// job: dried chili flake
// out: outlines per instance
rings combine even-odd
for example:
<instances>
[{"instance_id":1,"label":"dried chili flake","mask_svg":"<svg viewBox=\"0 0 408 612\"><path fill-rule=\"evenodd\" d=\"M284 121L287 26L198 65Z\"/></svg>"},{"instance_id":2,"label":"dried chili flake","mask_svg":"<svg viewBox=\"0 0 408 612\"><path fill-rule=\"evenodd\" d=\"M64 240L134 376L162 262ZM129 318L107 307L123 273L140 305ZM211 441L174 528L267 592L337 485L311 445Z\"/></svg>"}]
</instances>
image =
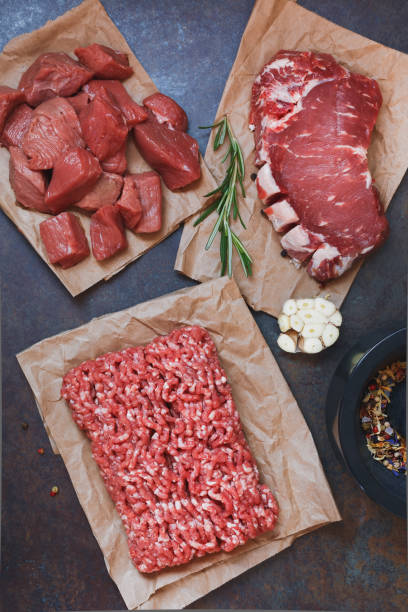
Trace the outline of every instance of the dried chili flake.
<instances>
[{"instance_id":1,"label":"dried chili flake","mask_svg":"<svg viewBox=\"0 0 408 612\"><path fill-rule=\"evenodd\" d=\"M51 496L56 496L59 492L59 488L58 486L54 486L51 488L50 495Z\"/></svg>"},{"instance_id":2,"label":"dried chili flake","mask_svg":"<svg viewBox=\"0 0 408 612\"><path fill-rule=\"evenodd\" d=\"M377 377L368 384L368 393L361 402L360 413L361 425L365 435L367 446L374 459L380 462L396 476L406 473L406 441L392 426L386 413L386 408L390 404L392 389L405 379L406 362L396 362L378 372Z\"/></svg>"},{"instance_id":3,"label":"dried chili flake","mask_svg":"<svg viewBox=\"0 0 408 612\"><path fill-rule=\"evenodd\" d=\"M37 449L38 454L43 455L45 453L44 448L41 447Z\"/></svg>"}]
</instances>

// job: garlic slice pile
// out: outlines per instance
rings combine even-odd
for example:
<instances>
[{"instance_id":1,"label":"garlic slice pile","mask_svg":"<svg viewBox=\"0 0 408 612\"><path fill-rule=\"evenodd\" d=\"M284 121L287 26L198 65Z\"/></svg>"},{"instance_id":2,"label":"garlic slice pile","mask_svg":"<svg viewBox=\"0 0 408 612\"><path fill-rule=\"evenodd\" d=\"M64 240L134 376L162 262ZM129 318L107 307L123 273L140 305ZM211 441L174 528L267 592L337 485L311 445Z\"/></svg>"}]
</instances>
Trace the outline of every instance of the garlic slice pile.
<instances>
[{"instance_id":1,"label":"garlic slice pile","mask_svg":"<svg viewBox=\"0 0 408 612\"><path fill-rule=\"evenodd\" d=\"M308 299L289 299L283 305L282 312L278 318L278 323L281 333L278 338L277 343L282 350L292 353L299 352L310 353L317 353L334 344L339 336L339 328L342 323L341 313L336 308L335 304L324 298L319 297Z\"/></svg>"}]
</instances>

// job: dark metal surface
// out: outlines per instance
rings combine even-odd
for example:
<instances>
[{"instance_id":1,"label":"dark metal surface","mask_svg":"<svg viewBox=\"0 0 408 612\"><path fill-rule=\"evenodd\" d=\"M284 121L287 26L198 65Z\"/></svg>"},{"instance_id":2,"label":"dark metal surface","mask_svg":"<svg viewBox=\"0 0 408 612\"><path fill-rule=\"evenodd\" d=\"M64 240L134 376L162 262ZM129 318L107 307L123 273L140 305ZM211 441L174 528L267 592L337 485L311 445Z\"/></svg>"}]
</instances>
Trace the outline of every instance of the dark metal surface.
<instances>
[{"instance_id":1,"label":"dark metal surface","mask_svg":"<svg viewBox=\"0 0 408 612\"><path fill-rule=\"evenodd\" d=\"M180 230L111 280L73 299L9 220L0 213L0 249L2 301L3 365L3 545L0 607L2 611L40 612L52 610L121 609L124 604L104 565L103 558L76 497L60 456L53 455L26 380L17 364L15 354L38 340L84 323L90 318L129 306L194 283L173 271ZM392 230L386 245L365 262L342 308L345 323L338 344L321 355L302 358L280 354L276 347L277 321L262 312L254 315L296 397L311 430L343 521L299 538L292 547L199 600L191 607L301 609L356 611L399 611L407 608L408 576L406 565L406 522L373 503L336 460L326 433L324 407L326 392L337 363L358 337L368 329L404 320L406 309L406 276L408 221L408 176L404 179L387 214ZM212 121L227 77L253 4L252 0L120 0L104 0L105 7L158 87L181 103L189 115L192 135L198 137L203 152L208 138L196 128ZM382 43L408 52L406 32L408 5L404 0L339 0L335 2L300 0L302 5L338 23ZM68 0L2 0L0 4L0 47L16 35L41 26L48 19L55 18L76 3ZM53 498L48 495L53 484L60 486L60 494ZM46 449L43 457L37 453L38 446ZM29 424L28 431L21 428L22 420Z\"/></svg>"}]
</instances>

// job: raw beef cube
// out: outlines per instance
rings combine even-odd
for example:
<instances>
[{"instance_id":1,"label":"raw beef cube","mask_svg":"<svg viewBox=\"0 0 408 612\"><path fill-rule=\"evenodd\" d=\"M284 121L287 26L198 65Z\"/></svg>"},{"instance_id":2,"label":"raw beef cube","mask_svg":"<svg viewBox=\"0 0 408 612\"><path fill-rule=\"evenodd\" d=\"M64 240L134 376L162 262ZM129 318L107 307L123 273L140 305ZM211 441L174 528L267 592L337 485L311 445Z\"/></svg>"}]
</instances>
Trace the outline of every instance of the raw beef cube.
<instances>
[{"instance_id":1,"label":"raw beef cube","mask_svg":"<svg viewBox=\"0 0 408 612\"><path fill-rule=\"evenodd\" d=\"M129 128L147 119L148 115L146 109L135 102L131 97L121 82L116 80L93 80L84 86L84 90L92 99L96 95L106 96L106 92L111 95L117 105L120 109L125 120L126 124Z\"/></svg>"},{"instance_id":2,"label":"raw beef cube","mask_svg":"<svg viewBox=\"0 0 408 612\"><path fill-rule=\"evenodd\" d=\"M58 213L80 200L92 189L100 176L102 171L97 159L88 151L80 148L76 148L69 151L61 156L55 163L50 183L45 198L46 204L51 212Z\"/></svg>"},{"instance_id":3,"label":"raw beef cube","mask_svg":"<svg viewBox=\"0 0 408 612\"><path fill-rule=\"evenodd\" d=\"M285 232L293 225L299 221L299 218L287 199L283 199L271 205L263 210L264 213L271 222L276 232Z\"/></svg>"},{"instance_id":4,"label":"raw beef cube","mask_svg":"<svg viewBox=\"0 0 408 612\"><path fill-rule=\"evenodd\" d=\"M65 152L73 148L85 146L78 118L72 106L65 98L56 97L41 104L34 110L31 123L23 139L22 147L29 160L30 167L35 170L46 169L51 169L58 158Z\"/></svg>"},{"instance_id":5,"label":"raw beef cube","mask_svg":"<svg viewBox=\"0 0 408 612\"><path fill-rule=\"evenodd\" d=\"M20 91L7 86L0 86L0 134L2 133L6 120L9 115L16 106L26 102L24 94Z\"/></svg>"},{"instance_id":6,"label":"raw beef cube","mask_svg":"<svg viewBox=\"0 0 408 612\"><path fill-rule=\"evenodd\" d=\"M91 216L91 220L90 233L91 237L92 251L95 258L100 261L108 258L127 247L127 241L124 227L121 215L119 210L116 206L110 205L101 208Z\"/></svg>"},{"instance_id":7,"label":"raw beef cube","mask_svg":"<svg viewBox=\"0 0 408 612\"><path fill-rule=\"evenodd\" d=\"M172 128L186 132L188 128L188 119L184 110L171 98L161 93L154 93L143 100L143 104L152 112L159 123L165 123Z\"/></svg>"},{"instance_id":8,"label":"raw beef cube","mask_svg":"<svg viewBox=\"0 0 408 612\"><path fill-rule=\"evenodd\" d=\"M94 76L93 72L73 59L65 53L61 52L51 52L40 55L22 76L20 80L19 87L25 94L27 102L32 106L36 106L42 102L56 96L68 97L74 94L88 81Z\"/></svg>"},{"instance_id":9,"label":"raw beef cube","mask_svg":"<svg viewBox=\"0 0 408 612\"><path fill-rule=\"evenodd\" d=\"M95 96L93 100L80 112L79 118L82 130L83 136L88 147L100 161L111 157L117 153L125 143L128 131L121 114L120 110L112 103L100 96Z\"/></svg>"},{"instance_id":10,"label":"raw beef cube","mask_svg":"<svg viewBox=\"0 0 408 612\"><path fill-rule=\"evenodd\" d=\"M133 229L137 225L141 218L143 209L139 197L138 192L134 178L135 175L127 175L124 179L124 184L122 194L116 205L118 208L121 214L125 224L129 229Z\"/></svg>"},{"instance_id":11,"label":"raw beef cube","mask_svg":"<svg viewBox=\"0 0 408 612\"><path fill-rule=\"evenodd\" d=\"M162 194L160 178L156 172L151 171L132 175L137 189L142 209L142 216L138 224L134 229L135 233L152 233L160 230L162 223Z\"/></svg>"},{"instance_id":12,"label":"raw beef cube","mask_svg":"<svg viewBox=\"0 0 408 612\"><path fill-rule=\"evenodd\" d=\"M16 146L21 147L23 139L30 125L33 112L31 108L26 104L21 104L10 114L5 124L1 138L1 142L7 147Z\"/></svg>"},{"instance_id":13,"label":"raw beef cube","mask_svg":"<svg viewBox=\"0 0 408 612\"><path fill-rule=\"evenodd\" d=\"M90 98L87 93L84 92L80 92L74 96L67 98L69 102L73 107L78 116L79 116L80 112L87 106L90 100Z\"/></svg>"},{"instance_id":14,"label":"raw beef cube","mask_svg":"<svg viewBox=\"0 0 408 612\"><path fill-rule=\"evenodd\" d=\"M123 180L122 176L115 174L103 172L91 191L86 194L82 199L75 203L75 206L89 212L93 212L104 206L113 204L118 200L121 190L122 190Z\"/></svg>"},{"instance_id":15,"label":"raw beef cube","mask_svg":"<svg viewBox=\"0 0 408 612\"><path fill-rule=\"evenodd\" d=\"M186 186L200 178L201 174L198 144L196 140L184 132L172 129L158 122L151 111L149 111L149 119L133 127L134 140L141 154L148 164L161 175L167 187L172 191Z\"/></svg>"},{"instance_id":16,"label":"raw beef cube","mask_svg":"<svg viewBox=\"0 0 408 612\"><path fill-rule=\"evenodd\" d=\"M133 70L129 65L128 55L99 44L95 43L87 47L75 49L75 54L83 64L93 71L96 78L103 79L113 79L124 80L133 74Z\"/></svg>"},{"instance_id":17,"label":"raw beef cube","mask_svg":"<svg viewBox=\"0 0 408 612\"><path fill-rule=\"evenodd\" d=\"M101 164L103 171L111 173L122 174L126 171L127 167L126 150L126 141L118 152L114 155L102 161Z\"/></svg>"},{"instance_id":18,"label":"raw beef cube","mask_svg":"<svg viewBox=\"0 0 408 612\"><path fill-rule=\"evenodd\" d=\"M9 150L10 154L9 167L9 178L11 186L15 193L17 201L25 207L42 212L49 212L45 202L46 182L43 172L32 170L29 167L27 158L20 147L11 146Z\"/></svg>"},{"instance_id":19,"label":"raw beef cube","mask_svg":"<svg viewBox=\"0 0 408 612\"><path fill-rule=\"evenodd\" d=\"M40 223L40 234L46 249L49 261L53 264L58 264L65 269L73 266L81 261L90 254L88 244L85 233L78 218L72 212L63 212L58 215L48 219Z\"/></svg>"},{"instance_id":20,"label":"raw beef cube","mask_svg":"<svg viewBox=\"0 0 408 612\"><path fill-rule=\"evenodd\" d=\"M245 437L237 408L213 341L205 329L195 326L176 329L167 336L158 337L149 344L106 354L85 362L70 370L63 379L61 395L66 401L75 422L90 440L92 454L126 530L130 556L139 572L153 572L183 564L208 554L220 551L229 552L248 541L274 529L279 515L278 504L271 490L260 482L258 469Z\"/></svg>"}]
</instances>

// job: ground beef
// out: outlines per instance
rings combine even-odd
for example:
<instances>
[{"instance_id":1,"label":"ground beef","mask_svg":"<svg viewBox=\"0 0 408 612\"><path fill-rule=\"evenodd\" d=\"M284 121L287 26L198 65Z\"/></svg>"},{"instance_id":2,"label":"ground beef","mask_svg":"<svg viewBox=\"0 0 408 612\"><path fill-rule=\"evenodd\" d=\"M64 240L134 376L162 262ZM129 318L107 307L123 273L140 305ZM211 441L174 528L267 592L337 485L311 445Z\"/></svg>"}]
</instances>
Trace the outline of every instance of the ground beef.
<instances>
[{"instance_id":1,"label":"ground beef","mask_svg":"<svg viewBox=\"0 0 408 612\"><path fill-rule=\"evenodd\" d=\"M94 360L85 362L68 372L63 381L62 395L69 404L75 421L91 440L92 452L108 490L122 519L127 532L130 555L139 572L151 572L185 563L195 557L222 550L229 551L275 526L279 508L271 491L259 482L259 474L244 436L238 414L223 370L220 365L215 346L208 333L200 327L185 327L153 340L151 344L109 353Z\"/></svg>"}]
</instances>

